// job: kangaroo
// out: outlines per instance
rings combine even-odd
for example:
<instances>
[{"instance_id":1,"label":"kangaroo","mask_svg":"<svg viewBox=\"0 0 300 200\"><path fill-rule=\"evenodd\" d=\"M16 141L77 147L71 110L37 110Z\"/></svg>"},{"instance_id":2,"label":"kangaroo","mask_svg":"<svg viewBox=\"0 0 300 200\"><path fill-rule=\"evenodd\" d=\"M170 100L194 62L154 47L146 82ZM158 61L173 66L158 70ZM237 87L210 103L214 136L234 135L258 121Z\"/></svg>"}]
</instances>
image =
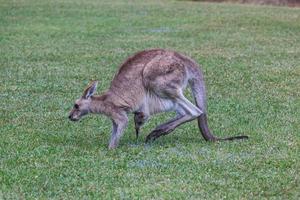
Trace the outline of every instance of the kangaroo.
<instances>
[{"instance_id":1,"label":"kangaroo","mask_svg":"<svg viewBox=\"0 0 300 200\"><path fill-rule=\"evenodd\" d=\"M177 127L184 123L197 119L200 131L205 140L214 142L224 140L245 139L249 136L236 136L224 138L219 138L213 135L210 130L207 123L206 100L205 88L203 76L199 66L194 60L184 55L174 51L162 49L151 49L141 51L128 58L124 63L122 63L114 77L108 90L99 96L95 95L97 85L97 81L92 82L84 91L82 96L76 101L69 115L69 119L73 121L77 121L83 116L89 113L94 113L103 114L112 120L112 133L108 148L113 149L117 147L120 139L128 123L128 113L134 113L135 125L137 137L140 128L151 116L161 112L176 111L176 117L156 127L146 138L146 142L152 141L163 135L169 134ZM195 105L188 100L183 93L188 84L190 86L195 100Z\"/></svg>"}]
</instances>

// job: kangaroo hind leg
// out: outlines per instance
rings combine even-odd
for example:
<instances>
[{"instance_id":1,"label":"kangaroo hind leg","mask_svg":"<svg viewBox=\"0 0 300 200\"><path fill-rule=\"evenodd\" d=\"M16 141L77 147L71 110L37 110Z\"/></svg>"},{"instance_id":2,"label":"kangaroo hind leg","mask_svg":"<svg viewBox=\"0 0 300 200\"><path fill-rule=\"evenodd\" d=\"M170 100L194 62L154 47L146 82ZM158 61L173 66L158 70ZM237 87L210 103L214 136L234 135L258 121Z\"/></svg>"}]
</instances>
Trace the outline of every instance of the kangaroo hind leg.
<instances>
[{"instance_id":1,"label":"kangaroo hind leg","mask_svg":"<svg viewBox=\"0 0 300 200\"><path fill-rule=\"evenodd\" d=\"M146 142L151 141L149 140L154 140L163 135L166 135L170 133L177 127L198 117L202 114L202 111L200 110L195 106L187 99L182 95L180 95L180 96L177 100L178 104L178 108L176 109L179 109L181 114L171 120L156 127L146 138Z\"/></svg>"}]
</instances>

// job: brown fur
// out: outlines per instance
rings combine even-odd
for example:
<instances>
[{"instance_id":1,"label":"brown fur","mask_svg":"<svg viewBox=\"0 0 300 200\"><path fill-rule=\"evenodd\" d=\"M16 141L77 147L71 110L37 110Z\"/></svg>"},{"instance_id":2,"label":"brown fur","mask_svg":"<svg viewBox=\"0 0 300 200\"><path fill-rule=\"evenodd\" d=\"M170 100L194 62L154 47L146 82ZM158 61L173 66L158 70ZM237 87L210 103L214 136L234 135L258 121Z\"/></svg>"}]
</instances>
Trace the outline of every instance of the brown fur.
<instances>
[{"instance_id":1,"label":"brown fur","mask_svg":"<svg viewBox=\"0 0 300 200\"><path fill-rule=\"evenodd\" d=\"M165 123L160 125L147 136L147 141L152 140L169 133L179 125L197 118L200 130L204 138L210 141L223 140L212 135L208 129L206 117L206 111L205 88L202 74L196 62L189 58L179 53L173 51L161 49L152 49L139 52L128 58L120 67L112 81L108 91L98 97L94 95L97 84L97 82L93 82L84 92L82 97L76 101L74 108L71 110L69 118L74 121L78 120L84 115L90 113L98 113L103 114L112 119L113 128L109 148L116 148L128 122L128 113L135 113L135 123L137 136L140 127L145 123L150 116L160 112L176 111L176 117ZM188 83L191 87L195 98L196 106L183 96L183 92ZM224 138L226 140L246 138L246 136Z\"/></svg>"}]
</instances>

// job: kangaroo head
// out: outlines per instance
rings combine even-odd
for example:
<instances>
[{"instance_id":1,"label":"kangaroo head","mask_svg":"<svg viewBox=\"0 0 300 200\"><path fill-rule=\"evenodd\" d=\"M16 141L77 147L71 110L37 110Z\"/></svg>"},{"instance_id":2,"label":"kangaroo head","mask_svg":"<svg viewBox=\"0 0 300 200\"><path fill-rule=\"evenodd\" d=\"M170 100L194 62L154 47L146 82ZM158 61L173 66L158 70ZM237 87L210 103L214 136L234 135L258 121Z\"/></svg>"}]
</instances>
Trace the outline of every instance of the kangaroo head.
<instances>
[{"instance_id":1,"label":"kangaroo head","mask_svg":"<svg viewBox=\"0 0 300 200\"><path fill-rule=\"evenodd\" d=\"M91 102L92 102L91 98L95 92L96 91L97 83L99 82L95 81L94 81L85 89L83 94L82 97L76 100L74 105L69 114L69 119L73 121L77 121L83 116L89 113L90 112Z\"/></svg>"}]
</instances>

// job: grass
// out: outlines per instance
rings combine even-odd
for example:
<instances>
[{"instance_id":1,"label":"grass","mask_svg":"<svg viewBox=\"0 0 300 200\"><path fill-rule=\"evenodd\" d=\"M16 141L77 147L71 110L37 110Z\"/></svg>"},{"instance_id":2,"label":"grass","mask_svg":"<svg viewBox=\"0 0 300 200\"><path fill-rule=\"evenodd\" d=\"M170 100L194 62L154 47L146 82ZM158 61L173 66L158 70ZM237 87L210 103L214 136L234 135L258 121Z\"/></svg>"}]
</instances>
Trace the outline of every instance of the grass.
<instances>
[{"instance_id":1,"label":"grass","mask_svg":"<svg viewBox=\"0 0 300 200\"><path fill-rule=\"evenodd\" d=\"M296 8L287 8L247 5L162 1L110 1L80 0L46 1L28 0L16 1L0 0L0 134L0 199L100 199L197 199L299 199L300 195L300 147L300 90L300 10ZM132 118L117 150L111 151L107 149L111 126L110 120L94 115L86 118L80 123L72 123L67 118L68 112L90 80L100 80L98 93L107 89L119 65L126 57L140 50L155 47L173 49L190 56L201 63L206 79L210 128L219 136L246 134L250 136L250 141L207 143L201 137L195 122L185 124L173 133L150 144L144 144L145 137L155 126L172 115L164 114L153 117L143 129L141 137L136 143Z\"/></svg>"}]
</instances>

